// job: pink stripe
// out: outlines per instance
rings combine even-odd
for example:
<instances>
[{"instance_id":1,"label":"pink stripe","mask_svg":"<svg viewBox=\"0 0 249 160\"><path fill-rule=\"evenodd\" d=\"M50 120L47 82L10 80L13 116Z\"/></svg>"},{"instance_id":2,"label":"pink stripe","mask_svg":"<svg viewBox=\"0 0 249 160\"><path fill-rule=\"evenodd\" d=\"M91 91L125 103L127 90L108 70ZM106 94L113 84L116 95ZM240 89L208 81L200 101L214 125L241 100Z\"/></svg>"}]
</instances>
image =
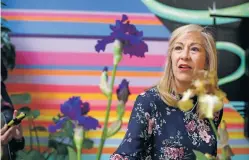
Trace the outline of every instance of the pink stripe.
<instances>
[{"instance_id":1,"label":"pink stripe","mask_svg":"<svg viewBox=\"0 0 249 160\"><path fill-rule=\"evenodd\" d=\"M93 66L107 66L113 63L113 58L112 54L90 53L83 53L85 54L79 53L64 53L40 52L25 52L19 51L18 50L17 55L16 63L20 65L59 65L57 66L64 65L79 65L84 66L82 65ZM132 58L128 55L124 55L122 60L119 65L122 66L134 66L155 67L160 67L164 65L166 56L158 55L146 55L145 58L132 57Z\"/></svg>"},{"instance_id":2,"label":"pink stripe","mask_svg":"<svg viewBox=\"0 0 249 160\"><path fill-rule=\"evenodd\" d=\"M52 100L36 99L32 99L32 104L36 104L41 105L41 104L46 105L52 104L57 105L62 104L67 100L57 100L59 99ZM93 106L99 106L107 103L107 101L105 100L87 100L87 102L88 102ZM132 106L134 105L134 101L133 100L129 100L126 104L128 106ZM112 103L113 106L115 106L119 103L118 102L117 100L113 100Z\"/></svg>"},{"instance_id":3,"label":"pink stripe","mask_svg":"<svg viewBox=\"0 0 249 160\"><path fill-rule=\"evenodd\" d=\"M85 13L70 13L48 12L46 13L32 12L18 11L20 12L6 11L2 11L2 16L47 16L51 17L55 16L72 17L89 18L89 19L94 18L114 19L121 19L121 14L114 15L110 14L111 15L105 14L100 14L102 13L97 14ZM130 15L128 14L130 13L126 14L129 18L130 20L134 19L147 20L155 20L160 21L153 15Z\"/></svg>"}]
</instances>

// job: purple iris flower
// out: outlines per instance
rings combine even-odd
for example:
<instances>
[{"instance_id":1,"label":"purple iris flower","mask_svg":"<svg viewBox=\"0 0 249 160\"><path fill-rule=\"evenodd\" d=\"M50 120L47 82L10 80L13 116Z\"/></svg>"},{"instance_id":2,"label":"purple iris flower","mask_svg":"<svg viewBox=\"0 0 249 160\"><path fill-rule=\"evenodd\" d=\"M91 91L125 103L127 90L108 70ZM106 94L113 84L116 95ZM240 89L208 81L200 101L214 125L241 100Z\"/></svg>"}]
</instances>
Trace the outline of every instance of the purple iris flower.
<instances>
[{"instance_id":1,"label":"purple iris flower","mask_svg":"<svg viewBox=\"0 0 249 160\"><path fill-rule=\"evenodd\" d=\"M129 88L129 82L125 79L123 79L119 85L119 86L116 91L117 96L119 101L123 101L124 103L125 104L128 100L129 95L131 94Z\"/></svg>"},{"instance_id":2,"label":"purple iris flower","mask_svg":"<svg viewBox=\"0 0 249 160\"><path fill-rule=\"evenodd\" d=\"M90 116L87 116L87 114L90 110L90 105L88 102L84 102L84 104L80 98L81 97L72 97L63 104L60 107L61 113L63 113L63 118L62 118L54 125L49 126L48 128L49 132L56 132L56 130L60 129L63 127L63 123L67 120L73 120L77 121L79 125L83 126L85 130L97 129L100 125L97 119L94 118Z\"/></svg>"},{"instance_id":3,"label":"purple iris flower","mask_svg":"<svg viewBox=\"0 0 249 160\"><path fill-rule=\"evenodd\" d=\"M110 25L110 28L112 31L110 35L106 37L101 40L98 40L97 44L96 44L95 48L97 52L104 51L106 47L106 45L113 42L117 39L122 43L123 47L123 53L126 54L130 54L130 57L134 56L141 57L145 57L144 53L148 51L148 47L146 43L143 40L143 33L142 31L138 31L135 25L131 24L130 23L127 15L122 15L122 19L120 20L116 20L116 24L114 25Z\"/></svg>"},{"instance_id":4,"label":"purple iris flower","mask_svg":"<svg viewBox=\"0 0 249 160\"><path fill-rule=\"evenodd\" d=\"M54 125L52 125L48 126L48 131L51 133L53 133L57 131L57 130L62 128L64 123L69 119L65 117L64 117L62 118Z\"/></svg>"}]
</instances>

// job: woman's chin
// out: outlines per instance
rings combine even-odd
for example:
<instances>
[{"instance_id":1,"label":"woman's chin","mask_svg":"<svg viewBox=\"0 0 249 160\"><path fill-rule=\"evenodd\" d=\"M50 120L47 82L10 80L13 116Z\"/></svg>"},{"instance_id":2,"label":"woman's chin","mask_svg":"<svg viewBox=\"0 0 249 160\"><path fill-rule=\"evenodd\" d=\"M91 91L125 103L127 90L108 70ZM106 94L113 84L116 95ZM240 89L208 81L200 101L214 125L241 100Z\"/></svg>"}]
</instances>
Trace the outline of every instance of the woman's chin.
<instances>
[{"instance_id":1,"label":"woman's chin","mask_svg":"<svg viewBox=\"0 0 249 160\"><path fill-rule=\"evenodd\" d=\"M182 83L191 83L193 79L193 76L191 75L182 75L178 77L177 76L177 80Z\"/></svg>"}]
</instances>

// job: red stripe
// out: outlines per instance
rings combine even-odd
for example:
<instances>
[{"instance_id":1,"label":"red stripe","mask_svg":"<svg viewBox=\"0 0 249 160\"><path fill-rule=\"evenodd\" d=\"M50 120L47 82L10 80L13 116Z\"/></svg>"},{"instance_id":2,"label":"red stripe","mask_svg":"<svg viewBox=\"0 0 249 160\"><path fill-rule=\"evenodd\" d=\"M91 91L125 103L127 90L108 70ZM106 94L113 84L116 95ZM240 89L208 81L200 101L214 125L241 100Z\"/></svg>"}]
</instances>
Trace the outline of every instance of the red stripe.
<instances>
[{"instance_id":1,"label":"red stripe","mask_svg":"<svg viewBox=\"0 0 249 160\"><path fill-rule=\"evenodd\" d=\"M79 85L81 86L73 85L58 85L40 84L14 84L16 83L10 84L9 83L5 86L7 86L8 92L17 92L15 91L22 92L54 92L73 93L101 93L101 92L98 86L87 86ZM143 92L146 88L144 87L129 87L131 93L134 94L138 94ZM117 88L117 86L115 86L113 91L116 92Z\"/></svg>"},{"instance_id":2,"label":"red stripe","mask_svg":"<svg viewBox=\"0 0 249 160\"><path fill-rule=\"evenodd\" d=\"M16 60L16 64L23 65L88 65L107 66L113 63L113 53L108 54L94 53L65 53L43 52L26 52L18 51L17 54ZM129 55L124 55L121 62L120 61L119 66L136 66L157 67L161 67L165 62L165 57L167 56L161 55L146 55L146 57L142 58L134 57L133 55L132 59Z\"/></svg>"}]
</instances>

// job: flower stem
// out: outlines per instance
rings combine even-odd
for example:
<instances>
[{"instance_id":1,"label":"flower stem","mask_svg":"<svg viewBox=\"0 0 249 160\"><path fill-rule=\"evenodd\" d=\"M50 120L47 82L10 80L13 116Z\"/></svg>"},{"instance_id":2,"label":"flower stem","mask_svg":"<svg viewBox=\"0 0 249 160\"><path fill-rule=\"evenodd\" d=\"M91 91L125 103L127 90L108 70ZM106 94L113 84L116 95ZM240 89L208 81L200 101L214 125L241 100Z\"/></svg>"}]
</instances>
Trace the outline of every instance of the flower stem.
<instances>
[{"instance_id":1,"label":"flower stem","mask_svg":"<svg viewBox=\"0 0 249 160\"><path fill-rule=\"evenodd\" d=\"M77 152L77 160L81 160L82 158L81 157L83 145L83 143L85 139L85 132L83 129L82 133L81 137L82 135L82 138L77 138L79 139L74 138L74 140Z\"/></svg>"},{"instance_id":2,"label":"flower stem","mask_svg":"<svg viewBox=\"0 0 249 160\"><path fill-rule=\"evenodd\" d=\"M220 139L220 136L217 131L213 121L212 119L209 119L209 121L214 132L218 140ZM226 154L224 148L222 148L222 160L225 160L226 158Z\"/></svg>"},{"instance_id":3,"label":"flower stem","mask_svg":"<svg viewBox=\"0 0 249 160\"><path fill-rule=\"evenodd\" d=\"M29 128L30 138L30 150L33 150L33 142L32 129L32 119L31 115L28 115ZM29 112L29 114L30 114L30 113Z\"/></svg>"},{"instance_id":4,"label":"flower stem","mask_svg":"<svg viewBox=\"0 0 249 160\"><path fill-rule=\"evenodd\" d=\"M219 135L214 124L213 120L211 119L209 119L209 121L214 132L218 140L219 139L220 139Z\"/></svg>"},{"instance_id":5,"label":"flower stem","mask_svg":"<svg viewBox=\"0 0 249 160\"><path fill-rule=\"evenodd\" d=\"M104 144L106 139L107 129L108 129L107 127L109 119L110 110L112 101L112 92L111 93L108 97L108 102L106 112L105 118L104 125L101 137L100 145L99 146L96 160L100 160ZM112 73L112 77L110 87L111 91L114 91L113 90L113 89L115 78L117 68L117 64L114 64L113 70Z\"/></svg>"},{"instance_id":6,"label":"flower stem","mask_svg":"<svg viewBox=\"0 0 249 160\"><path fill-rule=\"evenodd\" d=\"M77 160L81 160L81 151L77 149Z\"/></svg>"},{"instance_id":7,"label":"flower stem","mask_svg":"<svg viewBox=\"0 0 249 160\"><path fill-rule=\"evenodd\" d=\"M39 153L40 151L40 145L38 133L35 125L34 119L32 119L32 123L35 133L37 143L38 151Z\"/></svg>"}]
</instances>

